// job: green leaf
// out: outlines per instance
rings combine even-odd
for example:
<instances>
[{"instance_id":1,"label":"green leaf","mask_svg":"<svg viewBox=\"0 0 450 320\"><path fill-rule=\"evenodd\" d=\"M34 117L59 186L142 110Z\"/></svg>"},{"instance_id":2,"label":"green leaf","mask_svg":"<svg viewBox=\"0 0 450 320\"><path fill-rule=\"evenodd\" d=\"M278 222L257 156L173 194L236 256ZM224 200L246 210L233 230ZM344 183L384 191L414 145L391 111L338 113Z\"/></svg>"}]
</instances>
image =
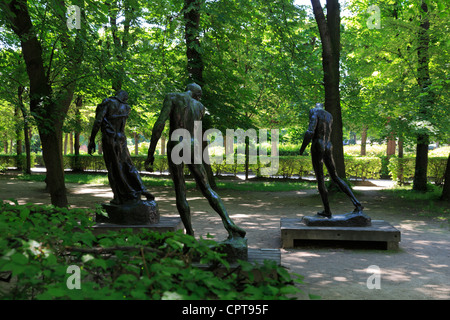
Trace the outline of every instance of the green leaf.
<instances>
[{"instance_id":1,"label":"green leaf","mask_svg":"<svg viewBox=\"0 0 450 320\"><path fill-rule=\"evenodd\" d=\"M93 241L97 240L96 239L96 237L90 232L86 230L82 232L77 232L73 234L72 240L75 242L81 241L85 244L90 247L92 247Z\"/></svg>"},{"instance_id":2,"label":"green leaf","mask_svg":"<svg viewBox=\"0 0 450 320\"><path fill-rule=\"evenodd\" d=\"M107 264L106 261L100 258L96 258L98 259L94 259L92 263L95 266L100 267L104 270L108 269L107 268Z\"/></svg>"},{"instance_id":3,"label":"green leaf","mask_svg":"<svg viewBox=\"0 0 450 320\"><path fill-rule=\"evenodd\" d=\"M26 208L24 208L20 210L20 217L22 220L26 220L30 214L30 210Z\"/></svg>"},{"instance_id":4,"label":"green leaf","mask_svg":"<svg viewBox=\"0 0 450 320\"><path fill-rule=\"evenodd\" d=\"M142 290L132 290L131 292L131 296L134 298L138 299L145 300L148 298L144 291Z\"/></svg>"},{"instance_id":5,"label":"green leaf","mask_svg":"<svg viewBox=\"0 0 450 320\"><path fill-rule=\"evenodd\" d=\"M24 254L17 252L19 253L16 253L11 256L11 260L15 263L21 265L25 265L27 264L29 259Z\"/></svg>"}]
</instances>

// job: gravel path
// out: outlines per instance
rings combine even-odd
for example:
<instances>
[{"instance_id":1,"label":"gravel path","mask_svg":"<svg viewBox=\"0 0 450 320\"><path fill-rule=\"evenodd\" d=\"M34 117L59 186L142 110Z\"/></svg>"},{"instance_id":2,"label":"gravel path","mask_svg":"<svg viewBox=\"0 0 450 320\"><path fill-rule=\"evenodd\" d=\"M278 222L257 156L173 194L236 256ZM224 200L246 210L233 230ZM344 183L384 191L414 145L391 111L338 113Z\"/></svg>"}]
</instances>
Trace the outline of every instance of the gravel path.
<instances>
[{"instance_id":1,"label":"gravel path","mask_svg":"<svg viewBox=\"0 0 450 320\"><path fill-rule=\"evenodd\" d=\"M301 286L305 294L299 295L298 299L308 299L308 294L317 295L324 299L344 299L348 300L371 299L395 300L426 299L450 299L450 233L448 220L438 220L432 212L435 208L428 208L415 202L392 198L379 190L387 186L386 182L380 181L377 186L356 187L357 197L365 207L365 212L374 220L385 220L401 231L400 249L396 251L334 247L308 247L285 250L281 249L282 263L289 271L303 275L305 283ZM238 225L247 230L248 245L252 248L280 248L280 217L296 217L315 214L321 207L320 197L315 189L284 192L247 192L228 190L218 190L231 217ZM188 190L188 201L191 207L193 226L197 236L204 236L208 233L215 236L217 240L223 240L226 235L220 219L197 190ZM21 203L29 202L38 203L50 203L49 196L43 191L45 183L21 181L8 179L0 179L0 200L16 199ZM91 207L109 200L113 197L109 187L101 185L86 185L66 184L69 191L69 201L73 207ZM155 195L162 216L177 215L174 194L171 188L164 187L148 188ZM334 195L330 201L334 214L350 212L353 206L350 201L341 195ZM370 266L377 266L379 270L379 287L371 289L367 286L368 280L373 279L374 273Z\"/></svg>"}]
</instances>

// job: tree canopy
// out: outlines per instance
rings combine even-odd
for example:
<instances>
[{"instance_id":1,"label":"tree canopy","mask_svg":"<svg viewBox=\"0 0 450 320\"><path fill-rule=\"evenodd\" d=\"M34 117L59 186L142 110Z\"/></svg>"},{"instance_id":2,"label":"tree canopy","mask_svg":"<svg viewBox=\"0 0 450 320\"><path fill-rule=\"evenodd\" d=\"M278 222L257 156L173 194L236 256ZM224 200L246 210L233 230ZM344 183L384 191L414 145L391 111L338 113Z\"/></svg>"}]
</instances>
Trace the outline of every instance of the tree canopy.
<instances>
[{"instance_id":1,"label":"tree canopy","mask_svg":"<svg viewBox=\"0 0 450 320\"><path fill-rule=\"evenodd\" d=\"M435 0L361 0L313 2L246 0L173 0L153 1L131 0L76 1L50 0L5 0L0 6L0 120L4 152L12 152L10 141L22 140L24 122L29 124L28 133L35 141L38 133L47 165L61 172L58 162L63 151L62 142L64 132L78 134L78 147L90 129L96 105L120 88L129 93L132 110L127 129L132 137L148 139L166 93L183 90L189 81L202 82L204 93L203 103L208 111L208 125L223 131L227 128L252 128L279 129L281 142L300 143L308 122L308 110L317 103L327 101L326 79L327 71L323 66L325 45L317 13L321 11L332 33L339 32L333 51L339 49L334 68L339 79L336 106L342 114L341 128L346 136L350 132L376 140L394 137L413 148L433 142L447 143L450 137L449 64L449 4ZM63 173L55 174L58 191L63 184ZM312 10L311 3L315 3L317 11Z\"/></svg>"}]
</instances>

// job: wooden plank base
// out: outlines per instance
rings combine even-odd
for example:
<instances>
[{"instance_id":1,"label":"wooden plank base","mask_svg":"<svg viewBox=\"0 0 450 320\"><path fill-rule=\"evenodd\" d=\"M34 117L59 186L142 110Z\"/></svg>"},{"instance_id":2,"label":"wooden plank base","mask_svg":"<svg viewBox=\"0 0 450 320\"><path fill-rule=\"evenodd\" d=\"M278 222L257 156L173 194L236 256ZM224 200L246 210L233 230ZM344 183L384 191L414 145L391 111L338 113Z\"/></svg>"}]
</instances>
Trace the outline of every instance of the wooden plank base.
<instances>
[{"instance_id":1,"label":"wooden plank base","mask_svg":"<svg viewBox=\"0 0 450 320\"><path fill-rule=\"evenodd\" d=\"M161 216L159 222L154 224L144 225L124 225L104 223L98 223L93 226L93 233L98 234L110 231L116 231L123 228L130 228L137 232L143 229L161 232L175 231L179 230L184 229L184 227L180 217L165 217Z\"/></svg>"},{"instance_id":2,"label":"wooden plank base","mask_svg":"<svg viewBox=\"0 0 450 320\"><path fill-rule=\"evenodd\" d=\"M372 220L372 225L364 227L327 227L307 226L302 220L302 218L281 218L280 223L282 248L292 248L308 244L313 244L320 245L320 243L325 241L337 244L342 244L350 242L358 242L362 244L377 243L383 245L383 249L390 250L395 250L399 248L399 243L401 239L401 232L383 220Z\"/></svg>"}]
</instances>

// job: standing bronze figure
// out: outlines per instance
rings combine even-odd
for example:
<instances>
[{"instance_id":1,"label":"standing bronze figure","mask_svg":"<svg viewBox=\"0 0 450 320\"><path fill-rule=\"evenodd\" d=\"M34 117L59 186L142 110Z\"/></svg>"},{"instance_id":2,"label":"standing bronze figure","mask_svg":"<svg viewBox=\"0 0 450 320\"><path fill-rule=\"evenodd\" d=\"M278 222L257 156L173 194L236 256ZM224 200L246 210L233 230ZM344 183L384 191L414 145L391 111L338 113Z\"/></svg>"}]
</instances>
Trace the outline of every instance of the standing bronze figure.
<instances>
[{"instance_id":1,"label":"standing bronze figure","mask_svg":"<svg viewBox=\"0 0 450 320\"><path fill-rule=\"evenodd\" d=\"M154 196L147 191L137 170L133 164L130 155L127 145L127 140L124 132L127 119L130 113L131 107L127 104L128 96L127 92L123 90L119 90L115 96L105 99L96 107L96 115L90 138L88 149L89 155L96 151L95 138L100 128L102 133L102 141L103 155L108 174L108 179L115 198L110 203L117 205L135 202L141 200L141 195L146 196L147 200L154 200Z\"/></svg>"},{"instance_id":2,"label":"standing bronze figure","mask_svg":"<svg viewBox=\"0 0 450 320\"><path fill-rule=\"evenodd\" d=\"M191 219L190 208L186 198L186 191L184 173L184 162L174 161L173 149L180 143L188 143L192 157L187 165L203 195L207 198L212 208L218 213L221 218L225 228L229 234L228 239L239 238L244 238L246 232L234 224L230 218L221 199L215 191L210 186L205 169L202 163L195 163L199 161L194 161L194 135L194 126L196 121L201 121L205 112L205 108L200 101L202 94L202 88L193 82L186 87L186 92L180 93L171 93L165 96L161 112L153 128L146 164L146 169L150 171L154 161L154 154L157 143L160 138L166 122L169 118L170 124L170 137L172 137L173 132L178 129L185 129L191 137L191 141L169 141L167 145L169 169L174 183L176 196L176 205L186 230L187 234L194 235L194 231L191 224Z\"/></svg>"},{"instance_id":3,"label":"standing bronze figure","mask_svg":"<svg viewBox=\"0 0 450 320\"><path fill-rule=\"evenodd\" d=\"M353 213L362 213L363 207L359 201L355 197L348 185L337 175L332 154L332 145L330 139L333 119L331 114L323 109L323 104L316 104L316 108L311 109L309 113L309 126L304 136L304 140L300 150L300 155L302 155L305 149L312 140L311 149L312 162L318 185L318 189L321 196L324 207L324 211L317 213L321 216L330 218L332 215L329 204L328 197L328 193L324 179L323 164L325 163L330 177L347 196L349 196L355 208Z\"/></svg>"}]
</instances>

